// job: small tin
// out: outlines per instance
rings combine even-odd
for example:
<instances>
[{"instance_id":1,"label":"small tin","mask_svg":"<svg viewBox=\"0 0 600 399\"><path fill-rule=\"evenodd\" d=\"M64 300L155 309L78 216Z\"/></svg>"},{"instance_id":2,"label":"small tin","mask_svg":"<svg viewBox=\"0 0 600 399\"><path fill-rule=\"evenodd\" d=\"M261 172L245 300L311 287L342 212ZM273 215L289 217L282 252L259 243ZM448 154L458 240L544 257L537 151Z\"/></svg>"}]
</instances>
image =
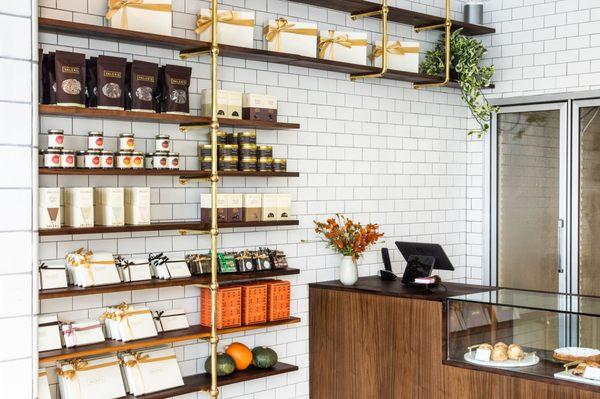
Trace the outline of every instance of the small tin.
<instances>
[{"instance_id":1,"label":"small tin","mask_svg":"<svg viewBox=\"0 0 600 399\"><path fill-rule=\"evenodd\" d=\"M155 169L168 169L168 157L169 153L165 151L158 151L153 154L153 158L152 162L154 170Z\"/></svg>"},{"instance_id":2,"label":"small tin","mask_svg":"<svg viewBox=\"0 0 600 399\"><path fill-rule=\"evenodd\" d=\"M85 168L92 169L97 169L101 168L101 151L95 150L88 150L85 154Z\"/></svg>"},{"instance_id":3,"label":"small tin","mask_svg":"<svg viewBox=\"0 0 600 399\"><path fill-rule=\"evenodd\" d=\"M226 144L238 144L238 133L236 132L230 132L226 133Z\"/></svg>"},{"instance_id":4,"label":"small tin","mask_svg":"<svg viewBox=\"0 0 600 399\"><path fill-rule=\"evenodd\" d=\"M257 170L257 158L255 157L245 157L239 159L238 170L248 172Z\"/></svg>"},{"instance_id":5,"label":"small tin","mask_svg":"<svg viewBox=\"0 0 600 399\"><path fill-rule=\"evenodd\" d=\"M48 148L59 149L63 149L64 147L64 131L60 129L49 129L47 134L48 140Z\"/></svg>"},{"instance_id":6,"label":"small tin","mask_svg":"<svg viewBox=\"0 0 600 399\"><path fill-rule=\"evenodd\" d=\"M170 142L170 136L166 135L157 135L155 138L155 151L158 152L163 151L167 151L167 152L171 149Z\"/></svg>"},{"instance_id":7,"label":"small tin","mask_svg":"<svg viewBox=\"0 0 600 399\"><path fill-rule=\"evenodd\" d=\"M217 134L217 144L226 144L227 142L226 136L227 136L226 132L218 131ZM210 135L209 138L210 140Z\"/></svg>"},{"instance_id":8,"label":"small tin","mask_svg":"<svg viewBox=\"0 0 600 399\"><path fill-rule=\"evenodd\" d=\"M242 158L255 157L256 159L257 153L257 146L254 144L241 144L238 149L239 157Z\"/></svg>"},{"instance_id":9,"label":"small tin","mask_svg":"<svg viewBox=\"0 0 600 399\"><path fill-rule=\"evenodd\" d=\"M274 160L273 158L273 171L276 172L286 172L287 170L287 161L284 159L275 158Z\"/></svg>"},{"instance_id":10,"label":"small tin","mask_svg":"<svg viewBox=\"0 0 600 399\"><path fill-rule=\"evenodd\" d=\"M132 155L132 160L131 164L133 169L142 169L145 167L144 162L145 162L144 153L140 151L133 151L131 157Z\"/></svg>"},{"instance_id":11,"label":"small tin","mask_svg":"<svg viewBox=\"0 0 600 399\"><path fill-rule=\"evenodd\" d=\"M103 169L110 169L114 167L114 156L112 151L108 151L105 150L101 151L100 161L101 167Z\"/></svg>"},{"instance_id":12,"label":"small tin","mask_svg":"<svg viewBox=\"0 0 600 399\"><path fill-rule=\"evenodd\" d=\"M248 144L252 144L256 145L256 132L249 131L247 132L239 132L238 135L238 143L239 145Z\"/></svg>"},{"instance_id":13,"label":"small tin","mask_svg":"<svg viewBox=\"0 0 600 399\"><path fill-rule=\"evenodd\" d=\"M86 151L82 150L80 150L76 152L76 167L81 169L85 168L85 157Z\"/></svg>"},{"instance_id":14,"label":"small tin","mask_svg":"<svg viewBox=\"0 0 600 399\"><path fill-rule=\"evenodd\" d=\"M167 159L168 167L169 169L178 170L179 168L179 153L171 152L170 152Z\"/></svg>"},{"instance_id":15,"label":"small tin","mask_svg":"<svg viewBox=\"0 0 600 399\"><path fill-rule=\"evenodd\" d=\"M88 150L103 150L104 147L104 143L103 132L98 132L92 131L88 133Z\"/></svg>"},{"instance_id":16,"label":"small tin","mask_svg":"<svg viewBox=\"0 0 600 399\"><path fill-rule=\"evenodd\" d=\"M261 146L257 146L257 157L260 158L272 158L273 156L273 150L272 146L264 145L259 145Z\"/></svg>"},{"instance_id":17,"label":"small tin","mask_svg":"<svg viewBox=\"0 0 600 399\"><path fill-rule=\"evenodd\" d=\"M257 166L257 170L261 172L273 171L273 159L271 158L263 157L258 159Z\"/></svg>"},{"instance_id":18,"label":"small tin","mask_svg":"<svg viewBox=\"0 0 600 399\"><path fill-rule=\"evenodd\" d=\"M61 155L61 167L66 168L75 168L75 151L71 150L62 150Z\"/></svg>"},{"instance_id":19,"label":"small tin","mask_svg":"<svg viewBox=\"0 0 600 399\"><path fill-rule=\"evenodd\" d=\"M204 144L199 146L200 150L200 157L211 157L212 155L212 145L208 144Z\"/></svg>"},{"instance_id":20,"label":"small tin","mask_svg":"<svg viewBox=\"0 0 600 399\"><path fill-rule=\"evenodd\" d=\"M220 157L219 160L219 170L222 171L237 171L238 169L238 157L236 156L230 156L228 157Z\"/></svg>"},{"instance_id":21,"label":"small tin","mask_svg":"<svg viewBox=\"0 0 600 399\"><path fill-rule=\"evenodd\" d=\"M135 148L135 143L134 134L130 133L122 133L119 137L119 150L120 152L127 151L133 151Z\"/></svg>"},{"instance_id":22,"label":"small tin","mask_svg":"<svg viewBox=\"0 0 600 399\"><path fill-rule=\"evenodd\" d=\"M237 157L238 155L238 145L236 144L225 144L219 146L219 156L222 157L233 157L233 156Z\"/></svg>"},{"instance_id":23,"label":"small tin","mask_svg":"<svg viewBox=\"0 0 600 399\"><path fill-rule=\"evenodd\" d=\"M61 158L62 150L58 149L49 149L44 151L44 161L43 163L44 167L49 168L60 168L62 164L61 163Z\"/></svg>"},{"instance_id":24,"label":"small tin","mask_svg":"<svg viewBox=\"0 0 600 399\"><path fill-rule=\"evenodd\" d=\"M203 171L211 171L212 169L212 157L202 157L200 163L200 169Z\"/></svg>"},{"instance_id":25,"label":"small tin","mask_svg":"<svg viewBox=\"0 0 600 399\"><path fill-rule=\"evenodd\" d=\"M146 153L144 157L144 167L147 169L152 169L153 167L153 161L154 153Z\"/></svg>"},{"instance_id":26,"label":"small tin","mask_svg":"<svg viewBox=\"0 0 600 399\"><path fill-rule=\"evenodd\" d=\"M120 169L131 169L132 167L132 156L133 152L131 151L121 151L115 154L115 163L117 168Z\"/></svg>"}]
</instances>

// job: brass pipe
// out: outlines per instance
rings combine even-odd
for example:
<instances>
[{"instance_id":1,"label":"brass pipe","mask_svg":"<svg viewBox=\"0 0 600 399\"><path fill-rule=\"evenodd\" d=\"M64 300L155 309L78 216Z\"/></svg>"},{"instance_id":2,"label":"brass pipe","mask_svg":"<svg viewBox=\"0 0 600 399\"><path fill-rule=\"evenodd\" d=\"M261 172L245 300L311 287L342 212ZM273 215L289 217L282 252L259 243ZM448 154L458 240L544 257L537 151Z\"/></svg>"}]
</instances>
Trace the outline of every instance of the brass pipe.
<instances>
[{"instance_id":1,"label":"brass pipe","mask_svg":"<svg viewBox=\"0 0 600 399\"><path fill-rule=\"evenodd\" d=\"M451 34L452 22L450 16L450 0L446 0L446 16L444 24L438 24L434 25L415 28L415 31L418 32L435 29L442 27L445 27L445 77L444 81L440 82L428 83L414 83L413 87L416 89L431 87L439 87L446 86L450 81L450 67L451 55L450 48L451 44L450 40L451 38Z\"/></svg>"},{"instance_id":2,"label":"brass pipe","mask_svg":"<svg viewBox=\"0 0 600 399\"><path fill-rule=\"evenodd\" d=\"M362 18L370 17L383 14L382 13L382 10L380 9L377 10L359 13L353 13L351 14L351 18L352 20L356 20Z\"/></svg>"},{"instance_id":3,"label":"brass pipe","mask_svg":"<svg viewBox=\"0 0 600 399\"><path fill-rule=\"evenodd\" d=\"M196 57L202 55L208 54L212 53L210 48L208 49L199 50L201 49L180 50L179 57L183 60L193 57Z\"/></svg>"},{"instance_id":4,"label":"brass pipe","mask_svg":"<svg viewBox=\"0 0 600 399\"><path fill-rule=\"evenodd\" d=\"M350 74L350 80L355 81L358 79L379 78L383 77L387 71L387 57L388 53L387 49L388 41L388 17L389 9L387 4L387 0L382 0L382 5L380 10L369 12L356 14L352 14L351 17L353 20L370 16L381 15L382 23L382 60L381 71L374 73L366 73Z\"/></svg>"},{"instance_id":5,"label":"brass pipe","mask_svg":"<svg viewBox=\"0 0 600 399\"><path fill-rule=\"evenodd\" d=\"M179 234L184 236L187 235L205 235L210 234L210 231L204 230L200 230L184 229L180 229L179 232Z\"/></svg>"}]
</instances>

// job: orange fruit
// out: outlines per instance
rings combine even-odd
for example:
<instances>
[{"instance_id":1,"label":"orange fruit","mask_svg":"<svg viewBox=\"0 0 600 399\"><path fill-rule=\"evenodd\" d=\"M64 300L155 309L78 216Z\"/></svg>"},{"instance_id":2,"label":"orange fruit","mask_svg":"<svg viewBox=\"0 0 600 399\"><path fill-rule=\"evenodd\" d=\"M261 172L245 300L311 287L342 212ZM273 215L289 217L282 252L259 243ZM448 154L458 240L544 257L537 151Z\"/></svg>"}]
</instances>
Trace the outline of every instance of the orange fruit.
<instances>
[{"instance_id":1,"label":"orange fruit","mask_svg":"<svg viewBox=\"0 0 600 399\"><path fill-rule=\"evenodd\" d=\"M245 345L241 343L235 342L227 347L226 352L228 355L232 357L236 365L236 370L244 370L248 368L252 364L253 356L252 351Z\"/></svg>"}]
</instances>

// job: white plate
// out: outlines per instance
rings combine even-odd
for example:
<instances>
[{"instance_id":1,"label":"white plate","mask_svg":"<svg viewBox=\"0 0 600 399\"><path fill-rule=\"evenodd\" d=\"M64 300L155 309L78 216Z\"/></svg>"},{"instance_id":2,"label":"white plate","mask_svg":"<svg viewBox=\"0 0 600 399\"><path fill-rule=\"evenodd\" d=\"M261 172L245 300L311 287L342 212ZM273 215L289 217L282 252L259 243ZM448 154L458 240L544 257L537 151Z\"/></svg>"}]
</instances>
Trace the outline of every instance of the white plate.
<instances>
[{"instance_id":1,"label":"white plate","mask_svg":"<svg viewBox=\"0 0 600 399\"><path fill-rule=\"evenodd\" d=\"M465 353L464 358L467 362L481 366L503 368L508 368L523 367L532 366L538 363L540 359L535 355L531 356L531 355L526 356L523 360L519 360L493 361L484 361L475 359L475 351Z\"/></svg>"},{"instance_id":2,"label":"white plate","mask_svg":"<svg viewBox=\"0 0 600 399\"><path fill-rule=\"evenodd\" d=\"M572 370L568 371L564 371L557 373L554 374L554 377L558 379L566 380L581 383L589 384L591 385L600 386L600 381L581 377L582 376L577 376L572 374Z\"/></svg>"}]
</instances>

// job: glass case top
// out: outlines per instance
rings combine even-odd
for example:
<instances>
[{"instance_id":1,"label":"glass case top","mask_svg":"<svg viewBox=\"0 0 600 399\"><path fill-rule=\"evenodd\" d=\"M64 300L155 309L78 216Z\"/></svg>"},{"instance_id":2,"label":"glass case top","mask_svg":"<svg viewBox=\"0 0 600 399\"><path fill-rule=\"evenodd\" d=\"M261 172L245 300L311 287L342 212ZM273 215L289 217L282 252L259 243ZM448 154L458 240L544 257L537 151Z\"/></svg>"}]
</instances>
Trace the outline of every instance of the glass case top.
<instances>
[{"instance_id":1,"label":"glass case top","mask_svg":"<svg viewBox=\"0 0 600 399\"><path fill-rule=\"evenodd\" d=\"M590 316L600 316L600 297L579 296L575 295L508 289L501 288L482 292L455 296L447 298L450 300L488 304L502 306L508 306L529 309L576 314Z\"/></svg>"}]
</instances>

